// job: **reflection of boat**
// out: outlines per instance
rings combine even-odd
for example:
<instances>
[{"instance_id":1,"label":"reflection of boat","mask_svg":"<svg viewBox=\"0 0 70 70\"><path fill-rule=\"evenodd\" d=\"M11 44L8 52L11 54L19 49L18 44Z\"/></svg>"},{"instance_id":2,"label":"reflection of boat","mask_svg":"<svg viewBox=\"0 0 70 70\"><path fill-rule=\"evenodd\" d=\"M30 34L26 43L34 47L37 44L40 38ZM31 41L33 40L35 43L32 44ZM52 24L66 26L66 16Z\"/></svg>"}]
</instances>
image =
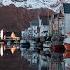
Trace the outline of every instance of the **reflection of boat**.
<instances>
[{"instance_id":1,"label":"reflection of boat","mask_svg":"<svg viewBox=\"0 0 70 70\"><path fill-rule=\"evenodd\" d=\"M63 53L64 58L70 58L70 51L65 51L64 55Z\"/></svg>"},{"instance_id":2,"label":"reflection of boat","mask_svg":"<svg viewBox=\"0 0 70 70\"><path fill-rule=\"evenodd\" d=\"M14 54L15 52L15 51L19 50L19 43L6 44L3 43L5 42L1 42L0 45L1 43L1 49L0 47L1 51L0 53L2 57L4 54L4 53L7 54Z\"/></svg>"},{"instance_id":3,"label":"reflection of boat","mask_svg":"<svg viewBox=\"0 0 70 70\"><path fill-rule=\"evenodd\" d=\"M10 47L12 48L7 48L4 50L9 50L13 55L14 53L17 49L16 47Z\"/></svg>"},{"instance_id":4,"label":"reflection of boat","mask_svg":"<svg viewBox=\"0 0 70 70\"><path fill-rule=\"evenodd\" d=\"M1 30L1 37L0 44L1 48L0 49L0 55L3 56L4 52L8 54L10 54L8 53L14 54L14 52L18 49L16 48L20 49L16 46L19 46L20 42L18 41L20 41L20 37L17 37L15 33L13 32L9 33L8 31L9 34L7 36L7 31L5 35L3 30Z\"/></svg>"},{"instance_id":5,"label":"reflection of boat","mask_svg":"<svg viewBox=\"0 0 70 70\"><path fill-rule=\"evenodd\" d=\"M64 40L64 45L66 49L64 54L63 54L65 62L65 66L69 68L70 66L69 67L70 63L70 37L69 37L65 39Z\"/></svg>"},{"instance_id":6,"label":"reflection of boat","mask_svg":"<svg viewBox=\"0 0 70 70\"><path fill-rule=\"evenodd\" d=\"M64 41L64 45L66 50L64 54L64 58L70 58L70 37L66 38Z\"/></svg>"},{"instance_id":7,"label":"reflection of boat","mask_svg":"<svg viewBox=\"0 0 70 70\"><path fill-rule=\"evenodd\" d=\"M66 50L70 50L70 44L65 43L64 45Z\"/></svg>"},{"instance_id":8,"label":"reflection of boat","mask_svg":"<svg viewBox=\"0 0 70 70\"><path fill-rule=\"evenodd\" d=\"M64 43L66 50L70 50L70 38L66 38L64 41Z\"/></svg>"}]
</instances>

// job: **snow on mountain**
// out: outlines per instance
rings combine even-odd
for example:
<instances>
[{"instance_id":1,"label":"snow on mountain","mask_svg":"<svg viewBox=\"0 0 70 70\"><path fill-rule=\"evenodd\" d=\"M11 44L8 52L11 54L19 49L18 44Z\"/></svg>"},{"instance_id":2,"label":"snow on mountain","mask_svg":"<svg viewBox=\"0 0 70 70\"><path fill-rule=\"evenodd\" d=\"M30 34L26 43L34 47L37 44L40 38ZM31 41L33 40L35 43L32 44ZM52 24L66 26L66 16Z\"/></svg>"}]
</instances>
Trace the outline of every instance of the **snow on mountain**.
<instances>
[{"instance_id":1,"label":"snow on mountain","mask_svg":"<svg viewBox=\"0 0 70 70\"><path fill-rule=\"evenodd\" d=\"M59 13L60 10L62 5L60 1L61 0L30 0L24 1L26 0L21 1L21 0L20 1L16 0L11 1L13 0L3 0L2 4L5 6L8 5L13 4L17 7L22 7L30 9L45 8L48 8L54 11L55 12Z\"/></svg>"}]
</instances>

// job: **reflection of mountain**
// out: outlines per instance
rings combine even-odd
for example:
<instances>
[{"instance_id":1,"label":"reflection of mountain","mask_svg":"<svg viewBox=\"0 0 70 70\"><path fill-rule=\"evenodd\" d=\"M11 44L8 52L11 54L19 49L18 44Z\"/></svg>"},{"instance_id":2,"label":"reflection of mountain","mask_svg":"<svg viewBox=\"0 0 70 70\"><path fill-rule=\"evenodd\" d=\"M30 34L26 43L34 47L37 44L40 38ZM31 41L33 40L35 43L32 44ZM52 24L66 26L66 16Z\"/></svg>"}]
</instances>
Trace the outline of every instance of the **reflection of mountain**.
<instances>
[{"instance_id":1,"label":"reflection of mountain","mask_svg":"<svg viewBox=\"0 0 70 70\"><path fill-rule=\"evenodd\" d=\"M61 4L60 0L3 0L2 4L5 6L10 6L8 5L13 4L17 7L21 7L31 9L36 9L39 8L37 9L44 8L48 8L52 10L53 10L53 11L58 13L60 8L62 4ZM57 4L58 1L59 4ZM57 10L58 10L58 11L57 12Z\"/></svg>"},{"instance_id":2,"label":"reflection of mountain","mask_svg":"<svg viewBox=\"0 0 70 70\"><path fill-rule=\"evenodd\" d=\"M7 31L16 31L14 32L18 31L23 30L28 27L29 27L30 24L28 23L35 18L39 17L38 16L39 13L41 16L46 16L44 15L49 16L47 14L48 12L47 11L47 9L42 9L36 10L38 9L34 10L27 10L23 8L17 8L13 5L9 5L11 6L6 6L0 7L0 30L3 29L5 29ZM50 11L49 15L51 15L52 11L50 10L48 10L49 11Z\"/></svg>"},{"instance_id":3,"label":"reflection of mountain","mask_svg":"<svg viewBox=\"0 0 70 70\"><path fill-rule=\"evenodd\" d=\"M14 2L16 1L17 2L21 2L26 1L28 0L10 0Z\"/></svg>"},{"instance_id":4,"label":"reflection of mountain","mask_svg":"<svg viewBox=\"0 0 70 70\"><path fill-rule=\"evenodd\" d=\"M58 3L50 5L50 7L55 8L53 7L57 7L60 3Z\"/></svg>"}]
</instances>

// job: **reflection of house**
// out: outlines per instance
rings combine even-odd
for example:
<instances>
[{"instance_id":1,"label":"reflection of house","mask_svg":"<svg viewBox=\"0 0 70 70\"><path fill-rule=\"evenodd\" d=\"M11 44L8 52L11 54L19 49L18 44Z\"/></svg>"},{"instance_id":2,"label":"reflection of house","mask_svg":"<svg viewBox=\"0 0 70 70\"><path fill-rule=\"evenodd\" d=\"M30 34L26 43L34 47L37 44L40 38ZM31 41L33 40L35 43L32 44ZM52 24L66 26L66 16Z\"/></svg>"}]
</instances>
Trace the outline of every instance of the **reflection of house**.
<instances>
[{"instance_id":1,"label":"reflection of house","mask_svg":"<svg viewBox=\"0 0 70 70\"><path fill-rule=\"evenodd\" d=\"M43 23L41 25L45 25L47 21L47 25L48 25L48 17L50 17L52 15L53 11L49 10L49 9L43 9L42 7L41 9L33 9L33 10L32 9L30 10L29 9L24 9L24 8L16 8L14 5L9 5L9 6L2 6L2 7L0 7L0 30L3 29L6 31L12 32L13 31L13 32L19 32L19 31L22 31L26 29L30 26L30 22L32 22L32 25L36 26L35 25L38 26L37 24L37 22L40 22L37 18L38 18L39 15L42 21L41 22ZM35 20L36 18L37 20ZM36 27L37 30L37 27ZM34 21L32 22L32 21ZM14 27L12 28L12 27ZM34 22L34 23L33 22Z\"/></svg>"},{"instance_id":2,"label":"reflection of house","mask_svg":"<svg viewBox=\"0 0 70 70\"><path fill-rule=\"evenodd\" d=\"M59 30L63 35L64 33L64 15L63 11L59 13Z\"/></svg>"},{"instance_id":3,"label":"reflection of house","mask_svg":"<svg viewBox=\"0 0 70 70\"><path fill-rule=\"evenodd\" d=\"M49 33L49 18L46 16L41 16L41 18L39 17L34 20L31 20L33 21L29 23L32 25L30 25L33 30L33 36L35 37L40 36L44 36Z\"/></svg>"},{"instance_id":4,"label":"reflection of house","mask_svg":"<svg viewBox=\"0 0 70 70\"><path fill-rule=\"evenodd\" d=\"M40 31L40 35L43 36L50 34L49 33L49 29L50 31L49 26L49 15L48 17L46 16L42 16L40 17L41 19L41 24L40 28L41 26ZM51 14L51 16L52 16L52 15Z\"/></svg>"},{"instance_id":5,"label":"reflection of house","mask_svg":"<svg viewBox=\"0 0 70 70\"><path fill-rule=\"evenodd\" d=\"M50 26L52 25L52 31L51 29L52 33L56 33L54 34L59 33L65 34L64 33L64 23L63 22L64 18L63 11L60 11L60 13L54 13L52 19L52 24Z\"/></svg>"},{"instance_id":6,"label":"reflection of house","mask_svg":"<svg viewBox=\"0 0 70 70\"><path fill-rule=\"evenodd\" d=\"M37 18L35 19L30 22L30 26L32 29L33 37L39 36L38 35L37 28L39 25L39 20Z\"/></svg>"},{"instance_id":7,"label":"reflection of house","mask_svg":"<svg viewBox=\"0 0 70 70\"><path fill-rule=\"evenodd\" d=\"M30 23L33 30L33 36L46 36L54 33L55 32L56 33L61 32L59 33L64 33L63 28L63 21L64 17L62 12L60 10L60 13L53 13L52 11L53 14L46 16L48 15L42 16L44 15L40 16L37 16L39 17L34 20L33 19L31 23Z\"/></svg>"},{"instance_id":8,"label":"reflection of house","mask_svg":"<svg viewBox=\"0 0 70 70\"><path fill-rule=\"evenodd\" d=\"M31 28L31 25L35 27L33 27L35 33L37 33L39 30L38 26L39 28L40 26L40 33L41 31L40 35L42 35L42 33L46 33L48 32L48 34L52 34L52 27L53 21L54 17L53 19L54 13L52 10L46 8L42 9L44 8L36 9L26 9L21 7L20 9L20 7L18 8L11 4L12 5L6 6L4 6L0 7L0 30L3 29L6 31L13 32L18 32L23 31L29 27L30 26ZM36 28L36 32L35 30ZM44 32L43 31L44 29Z\"/></svg>"},{"instance_id":9,"label":"reflection of house","mask_svg":"<svg viewBox=\"0 0 70 70\"><path fill-rule=\"evenodd\" d=\"M36 18L39 16L37 15L46 16L53 14L52 13L52 11L48 9L41 9L43 8L39 9L32 9L34 10L30 9L25 9L21 7L20 9L20 7L18 8L13 5L8 5L10 6L4 6L0 7L0 30L3 29L5 29L5 31L12 31L10 32L14 31L15 32L22 31L29 27L30 24L28 23L30 22ZM48 13L49 11L49 15ZM13 27L13 28L12 29L12 27Z\"/></svg>"}]
</instances>

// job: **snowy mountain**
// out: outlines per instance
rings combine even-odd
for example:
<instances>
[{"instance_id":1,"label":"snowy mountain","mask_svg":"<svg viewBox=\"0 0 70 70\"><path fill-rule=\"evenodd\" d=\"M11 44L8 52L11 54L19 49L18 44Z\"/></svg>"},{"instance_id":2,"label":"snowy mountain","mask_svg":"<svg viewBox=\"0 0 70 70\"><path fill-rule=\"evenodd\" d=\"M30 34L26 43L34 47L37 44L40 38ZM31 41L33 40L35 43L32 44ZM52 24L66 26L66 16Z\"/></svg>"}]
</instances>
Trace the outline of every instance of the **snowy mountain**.
<instances>
[{"instance_id":1,"label":"snowy mountain","mask_svg":"<svg viewBox=\"0 0 70 70\"><path fill-rule=\"evenodd\" d=\"M60 0L3 0L2 3L4 6L9 6L7 5L13 4L17 7L21 7L29 9L33 9L42 8L48 8L54 11L55 12L59 13L60 9L61 9L62 5Z\"/></svg>"}]
</instances>

